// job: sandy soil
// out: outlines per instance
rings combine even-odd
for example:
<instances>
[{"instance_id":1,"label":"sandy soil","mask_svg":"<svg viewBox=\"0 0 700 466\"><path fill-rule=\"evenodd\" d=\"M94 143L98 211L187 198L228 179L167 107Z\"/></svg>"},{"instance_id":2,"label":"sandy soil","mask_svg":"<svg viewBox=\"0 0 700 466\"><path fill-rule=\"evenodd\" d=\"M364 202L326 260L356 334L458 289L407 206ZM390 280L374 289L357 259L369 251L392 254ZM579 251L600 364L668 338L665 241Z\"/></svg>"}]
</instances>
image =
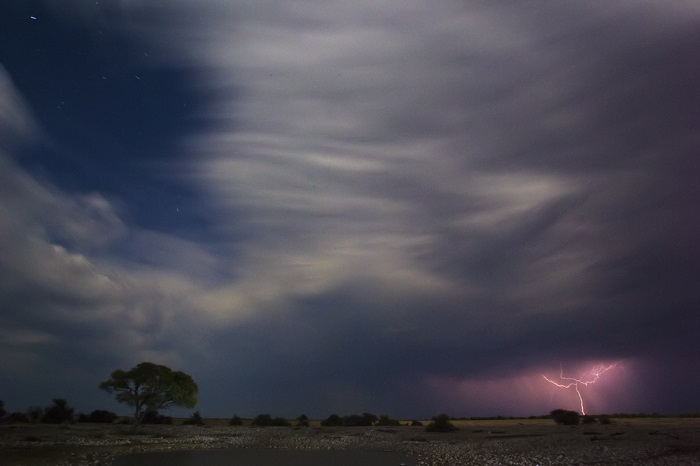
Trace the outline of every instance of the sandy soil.
<instances>
[{"instance_id":1,"label":"sandy soil","mask_svg":"<svg viewBox=\"0 0 700 466\"><path fill-rule=\"evenodd\" d=\"M550 420L456 421L461 430L451 433L427 433L422 427L345 427L325 428L314 426L300 429L276 427L266 428L230 427L223 421L210 421L204 427L182 426L142 426L136 434L131 433L129 426L75 423L67 425L0 424L0 465L111 465L117 455L150 451L216 448L277 448L307 450L340 450L395 451L415 455L419 465L590 465L700 465L700 419L658 419L616 420L610 425L589 424L571 427L554 425Z\"/></svg>"}]
</instances>

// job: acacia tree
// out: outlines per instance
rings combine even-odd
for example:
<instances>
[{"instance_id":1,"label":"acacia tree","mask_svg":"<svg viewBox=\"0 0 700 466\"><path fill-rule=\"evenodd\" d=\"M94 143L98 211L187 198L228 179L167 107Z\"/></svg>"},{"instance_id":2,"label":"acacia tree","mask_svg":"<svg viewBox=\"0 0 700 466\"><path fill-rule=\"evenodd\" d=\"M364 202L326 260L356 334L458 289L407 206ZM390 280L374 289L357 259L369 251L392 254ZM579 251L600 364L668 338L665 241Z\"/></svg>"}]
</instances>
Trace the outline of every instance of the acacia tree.
<instances>
[{"instance_id":1,"label":"acacia tree","mask_svg":"<svg viewBox=\"0 0 700 466\"><path fill-rule=\"evenodd\" d=\"M192 409L197 403L198 387L190 375L180 371L175 371L165 366L147 362L143 362L128 371L117 370L112 373L110 378L100 384L99 388L115 395L117 401L134 407L134 431L138 426L147 412L166 409L172 406L179 406Z\"/></svg>"}]
</instances>

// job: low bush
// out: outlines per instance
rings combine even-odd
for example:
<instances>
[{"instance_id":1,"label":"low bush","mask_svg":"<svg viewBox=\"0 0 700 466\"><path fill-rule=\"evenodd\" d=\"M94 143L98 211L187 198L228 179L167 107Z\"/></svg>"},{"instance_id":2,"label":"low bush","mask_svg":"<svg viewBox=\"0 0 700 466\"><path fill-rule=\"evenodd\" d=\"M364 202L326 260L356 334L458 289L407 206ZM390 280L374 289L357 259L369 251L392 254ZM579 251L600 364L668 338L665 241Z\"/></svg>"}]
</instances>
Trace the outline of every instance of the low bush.
<instances>
[{"instance_id":1,"label":"low bush","mask_svg":"<svg viewBox=\"0 0 700 466\"><path fill-rule=\"evenodd\" d=\"M239 416L235 415L229 420L229 425L232 426L239 426L243 425L243 421L242 420Z\"/></svg>"},{"instance_id":2,"label":"low bush","mask_svg":"<svg viewBox=\"0 0 700 466\"><path fill-rule=\"evenodd\" d=\"M372 426L379 418L375 415L371 413L364 413L360 415L355 414L343 417L343 426Z\"/></svg>"},{"instance_id":3,"label":"low bush","mask_svg":"<svg viewBox=\"0 0 700 466\"><path fill-rule=\"evenodd\" d=\"M292 425L285 419L280 417L273 418L268 414L260 414L253 419L251 425L256 426L262 427L275 426L288 426Z\"/></svg>"},{"instance_id":4,"label":"low bush","mask_svg":"<svg viewBox=\"0 0 700 466\"><path fill-rule=\"evenodd\" d=\"M205 424L199 412L195 411L192 415L192 416L187 419L183 421L183 425L196 425L200 426Z\"/></svg>"},{"instance_id":5,"label":"low bush","mask_svg":"<svg viewBox=\"0 0 700 466\"><path fill-rule=\"evenodd\" d=\"M43 423L56 424L73 421L73 417L74 409L70 407L65 399L60 399L52 399L53 403L54 404L44 409L44 414L41 420Z\"/></svg>"},{"instance_id":6,"label":"low bush","mask_svg":"<svg viewBox=\"0 0 700 466\"><path fill-rule=\"evenodd\" d=\"M80 413L78 417L79 422L98 423L105 423L110 424L114 422L118 417L116 413L110 411L104 410L94 410L88 415Z\"/></svg>"},{"instance_id":7,"label":"low bush","mask_svg":"<svg viewBox=\"0 0 700 466\"><path fill-rule=\"evenodd\" d=\"M449 421L449 416L445 414L441 414L432 418L432 422L428 424L425 430L428 432L450 432L458 430L456 426Z\"/></svg>"},{"instance_id":8,"label":"low bush","mask_svg":"<svg viewBox=\"0 0 700 466\"><path fill-rule=\"evenodd\" d=\"M12 423L26 423L30 422L30 418L28 417L26 413L18 412L12 412L5 420Z\"/></svg>"},{"instance_id":9,"label":"low bush","mask_svg":"<svg viewBox=\"0 0 700 466\"><path fill-rule=\"evenodd\" d=\"M26 413L26 417L27 415L29 421L33 423L38 423L41 419L43 416L44 412L44 408L37 406L31 406L27 409Z\"/></svg>"},{"instance_id":10,"label":"low bush","mask_svg":"<svg viewBox=\"0 0 700 466\"><path fill-rule=\"evenodd\" d=\"M567 425L578 425L580 417L579 412L560 409L557 409L550 412L550 415L556 424Z\"/></svg>"},{"instance_id":11,"label":"low bush","mask_svg":"<svg viewBox=\"0 0 700 466\"><path fill-rule=\"evenodd\" d=\"M309 427L309 422L308 417L304 414L302 414L296 419L297 423L297 427Z\"/></svg>"},{"instance_id":12,"label":"low bush","mask_svg":"<svg viewBox=\"0 0 700 466\"><path fill-rule=\"evenodd\" d=\"M141 424L157 424L155 425L163 424L168 425L172 424L172 419L171 417L159 414L156 410L148 410L144 415Z\"/></svg>"},{"instance_id":13,"label":"low bush","mask_svg":"<svg viewBox=\"0 0 700 466\"><path fill-rule=\"evenodd\" d=\"M381 415L378 420L374 423L374 425L379 426L400 426L400 422L398 420L392 419L387 415Z\"/></svg>"},{"instance_id":14,"label":"low bush","mask_svg":"<svg viewBox=\"0 0 700 466\"><path fill-rule=\"evenodd\" d=\"M325 420L321 421L321 426L343 426L343 421L341 417L336 414L332 414L327 418Z\"/></svg>"}]
</instances>

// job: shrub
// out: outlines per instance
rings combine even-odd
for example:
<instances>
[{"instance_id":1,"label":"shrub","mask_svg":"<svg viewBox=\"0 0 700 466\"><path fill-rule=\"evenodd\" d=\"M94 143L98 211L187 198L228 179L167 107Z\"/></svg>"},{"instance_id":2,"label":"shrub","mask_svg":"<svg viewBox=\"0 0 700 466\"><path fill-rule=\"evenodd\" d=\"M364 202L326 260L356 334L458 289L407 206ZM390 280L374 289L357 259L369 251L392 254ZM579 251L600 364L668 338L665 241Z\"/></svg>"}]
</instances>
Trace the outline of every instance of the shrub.
<instances>
[{"instance_id":1,"label":"shrub","mask_svg":"<svg viewBox=\"0 0 700 466\"><path fill-rule=\"evenodd\" d=\"M333 414L326 418L325 420L321 421L321 425L324 426L342 426L343 422L341 418L337 414Z\"/></svg>"},{"instance_id":2,"label":"shrub","mask_svg":"<svg viewBox=\"0 0 700 466\"><path fill-rule=\"evenodd\" d=\"M550 412L550 415L556 424L569 425L578 425L580 417L578 412L560 409L557 409Z\"/></svg>"},{"instance_id":3,"label":"shrub","mask_svg":"<svg viewBox=\"0 0 700 466\"><path fill-rule=\"evenodd\" d=\"M434 417L431 423L424 429L428 432L450 432L458 430L456 426L449 421L449 416L445 414L441 414Z\"/></svg>"},{"instance_id":4,"label":"shrub","mask_svg":"<svg viewBox=\"0 0 700 466\"><path fill-rule=\"evenodd\" d=\"M65 399L53 399L53 404L45 409L42 419L42 423L58 424L71 421L73 420L74 409L70 407Z\"/></svg>"},{"instance_id":5,"label":"shrub","mask_svg":"<svg viewBox=\"0 0 700 466\"><path fill-rule=\"evenodd\" d=\"M390 419L388 415L383 415L379 417L379 418L374 424L377 426L400 426L400 422L399 421L394 419Z\"/></svg>"},{"instance_id":6,"label":"shrub","mask_svg":"<svg viewBox=\"0 0 700 466\"><path fill-rule=\"evenodd\" d=\"M31 406L27 409L26 414L29 422L38 423L41 419L44 413L44 408L37 406Z\"/></svg>"},{"instance_id":7,"label":"shrub","mask_svg":"<svg viewBox=\"0 0 700 466\"><path fill-rule=\"evenodd\" d=\"M296 420L297 420L297 427L309 427L309 422L308 418L305 414L301 414Z\"/></svg>"},{"instance_id":8,"label":"shrub","mask_svg":"<svg viewBox=\"0 0 700 466\"><path fill-rule=\"evenodd\" d=\"M0 418L4 417L6 414L6 412L4 408L4 401L0 400Z\"/></svg>"},{"instance_id":9,"label":"shrub","mask_svg":"<svg viewBox=\"0 0 700 466\"><path fill-rule=\"evenodd\" d=\"M354 414L352 415L342 417L342 424L345 426L372 426L379 419L376 415L369 413L364 413L361 415Z\"/></svg>"},{"instance_id":10,"label":"shrub","mask_svg":"<svg viewBox=\"0 0 700 466\"><path fill-rule=\"evenodd\" d=\"M200 426L205 424L199 412L195 411L190 418L186 419L183 423L185 425L196 425Z\"/></svg>"},{"instance_id":11,"label":"shrub","mask_svg":"<svg viewBox=\"0 0 700 466\"><path fill-rule=\"evenodd\" d=\"M105 423L110 424L114 422L118 417L115 413L105 410L94 410L88 415L80 413L79 418L79 422L100 423Z\"/></svg>"},{"instance_id":12,"label":"shrub","mask_svg":"<svg viewBox=\"0 0 700 466\"><path fill-rule=\"evenodd\" d=\"M600 415L598 419L599 423L605 425L613 424L611 419L610 416L606 415Z\"/></svg>"},{"instance_id":13,"label":"shrub","mask_svg":"<svg viewBox=\"0 0 700 466\"><path fill-rule=\"evenodd\" d=\"M157 412L157 410L150 410L145 413L141 422L143 424L172 424L172 417L162 415Z\"/></svg>"},{"instance_id":14,"label":"shrub","mask_svg":"<svg viewBox=\"0 0 700 466\"><path fill-rule=\"evenodd\" d=\"M411 426L418 427L422 427L423 425L424 424L420 421L416 420L411 420L409 425Z\"/></svg>"},{"instance_id":15,"label":"shrub","mask_svg":"<svg viewBox=\"0 0 700 466\"><path fill-rule=\"evenodd\" d=\"M243 421L242 420L239 416L235 415L229 420L229 425L234 426L239 426L243 425Z\"/></svg>"},{"instance_id":16,"label":"shrub","mask_svg":"<svg viewBox=\"0 0 700 466\"><path fill-rule=\"evenodd\" d=\"M597 421L596 417L589 415L585 415L581 417L581 423L584 424L592 424L597 422Z\"/></svg>"},{"instance_id":17,"label":"shrub","mask_svg":"<svg viewBox=\"0 0 700 466\"><path fill-rule=\"evenodd\" d=\"M16 423L26 423L30 422L30 420L26 413L18 412L13 412L8 416L6 420L9 422Z\"/></svg>"},{"instance_id":18,"label":"shrub","mask_svg":"<svg viewBox=\"0 0 700 466\"><path fill-rule=\"evenodd\" d=\"M269 414L260 414L253 419L251 425L256 426L264 427L273 426L290 426L291 424L283 418L279 417L273 419Z\"/></svg>"}]
</instances>

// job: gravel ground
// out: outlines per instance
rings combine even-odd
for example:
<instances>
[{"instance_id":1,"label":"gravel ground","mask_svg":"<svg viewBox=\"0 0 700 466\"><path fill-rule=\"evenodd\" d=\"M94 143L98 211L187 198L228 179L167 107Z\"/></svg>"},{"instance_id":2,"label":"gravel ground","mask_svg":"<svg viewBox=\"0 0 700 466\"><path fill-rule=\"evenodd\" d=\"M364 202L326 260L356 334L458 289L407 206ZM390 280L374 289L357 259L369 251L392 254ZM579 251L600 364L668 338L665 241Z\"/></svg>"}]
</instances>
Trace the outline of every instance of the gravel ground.
<instances>
[{"instance_id":1,"label":"gravel ground","mask_svg":"<svg viewBox=\"0 0 700 466\"><path fill-rule=\"evenodd\" d=\"M494 421L490 423L464 425L458 432L443 434L426 432L420 427L300 428L262 428L218 426L142 426L137 434L131 434L129 426L82 424L60 425L0 425L0 465L112 465L117 456L141 452L217 448L272 448L276 449L393 451L408 454L415 458L418 465L558 465L700 465L700 419L684 419L676 422L620 423L609 425L583 425L574 427Z\"/></svg>"}]
</instances>

